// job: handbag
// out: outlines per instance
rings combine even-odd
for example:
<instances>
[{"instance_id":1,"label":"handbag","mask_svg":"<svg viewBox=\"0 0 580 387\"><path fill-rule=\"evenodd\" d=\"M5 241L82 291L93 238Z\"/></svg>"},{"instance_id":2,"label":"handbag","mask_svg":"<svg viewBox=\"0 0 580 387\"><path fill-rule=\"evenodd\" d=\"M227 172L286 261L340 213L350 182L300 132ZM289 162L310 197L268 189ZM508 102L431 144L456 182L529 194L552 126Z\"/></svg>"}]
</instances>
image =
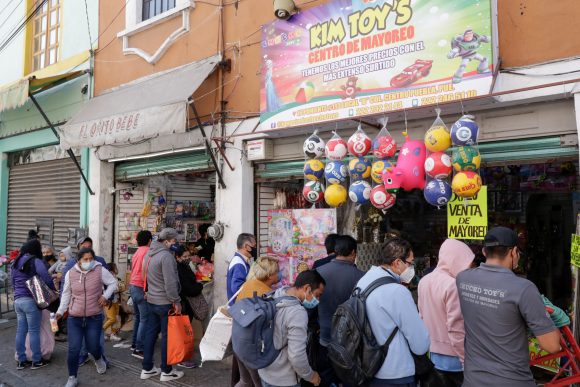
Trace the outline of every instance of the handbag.
<instances>
[{"instance_id":1,"label":"handbag","mask_svg":"<svg viewBox=\"0 0 580 387\"><path fill-rule=\"evenodd\" d=\"M191 358L194 350L194 334L188 315L174 314L171 310L168 317L167 340L167 364L172 365L180 363Z\"/></svg>"},{"instance_id":2,"label":"handbag","mask_svg":"<svg viewBox=\"0 0 580 387\"><path fill-rule=\"evenodd\" d=\"M240 288L225 305L219 308L210 321L203 337L199 345L200 352L202 357L202 362L209 361L221 361L232 353L230 341L231 340L233 320L228 311L229 307L228 308L229 303L235 299L242 289Z\"/></svg>"},{"instance_id":3,"label":"handbag","mask_svg":"<svg viewBox=\"0 0 580 387\"><path fill-rule=\"evenodd\" d=\"M46 284L38 275L34 275L29 279L25 282L28 289L31 293L34 300L35 300L36 304L39 309L44 309L48 308L51 304L59 299L58 293L49 288Z\"/></svg>"},{"instance_id":4,"label":"handbag","mask_svg":"<svg viewBox=\"0 0 580 387\"><path fill-rule=\"evenodd\" d=\"M209 313L209 306L204 296L202 294L192 297L187 297L188 302L191 307L193 314L193 316L196 320L203 321L206 319Z\"/></svg>"},{"instance_id":5,"label":"handbag","mask_svg":"<svg viewBox=\"0 0 580 387\"><path fill-rule=\"evenodd\" d=\"M434 365L430 359L427 354L419 355L414 354L411 350L411 354L413 358L415 366L415 376L420 380L425 377L429 376L429 374L434 370Z\"/></svg>"}]
</instances>

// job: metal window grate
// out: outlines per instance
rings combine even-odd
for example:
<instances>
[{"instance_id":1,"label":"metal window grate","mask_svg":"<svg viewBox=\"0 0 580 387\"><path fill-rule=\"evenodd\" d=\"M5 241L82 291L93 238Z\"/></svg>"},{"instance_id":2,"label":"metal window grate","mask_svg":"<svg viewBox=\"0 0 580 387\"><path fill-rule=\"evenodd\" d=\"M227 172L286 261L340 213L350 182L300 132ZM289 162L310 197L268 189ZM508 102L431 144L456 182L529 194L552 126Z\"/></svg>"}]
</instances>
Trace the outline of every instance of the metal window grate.
<instances>
[{"instance_id":1,"label":"metal window grate","mask_svg":"<svg viewBox=\"0 0 580 387\"><path fill-rule=\"evenodd\" d=\"M175 8L176 4L176 0L143 0L142 15L142 21L144 21L161 14L171 9Z\"/></svg>"}]
</instances>

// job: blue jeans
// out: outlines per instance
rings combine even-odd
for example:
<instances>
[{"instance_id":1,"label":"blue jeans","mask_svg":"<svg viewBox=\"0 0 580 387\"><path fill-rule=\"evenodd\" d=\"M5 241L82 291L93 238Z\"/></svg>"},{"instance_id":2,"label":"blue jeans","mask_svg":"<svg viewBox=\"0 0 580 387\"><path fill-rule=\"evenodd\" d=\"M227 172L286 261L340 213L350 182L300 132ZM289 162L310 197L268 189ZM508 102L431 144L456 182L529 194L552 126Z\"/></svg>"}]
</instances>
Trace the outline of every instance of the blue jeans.
<instances>
[{"instance_id":1,"label":"blue jeans","mask_svg":"<svg viewBox=\"0 0 580 387\"><path fill-rule=\"evenodd\" d=\"M18 360L21 362L27 361L25 344L27 333L29 336L30 346L32 353L32 361L35 362L42 360L40 340L40 329L42 317L42 312L37 306L33 298L27 297L16 298L14 302L15 311L17 316L17 327L15 343Z\"/></svg>"},{"instance_id":2,"label":"blue jeans","mask_svg":"<svg viewBox=\"0 0 580 387\"><path fill-rule=\"evenodd\" d=\"M149 310L148 305L145 299L145 294L143 288L131 284L129 290L133 302L134 320L132 343L136 350L143 351L144 347L143 341L145 333L147 320L149 315Z\"/></svg>"},{"instance_id":3,"label":"blue jeans","mask_svg":"<svg viewBox=\"0 0 580 387\"><path fill-rule=\"evenodd\" d=\"M106 359L105 354L105 337L104 330L101 330L100 338L99 343L102 356ZM83 339L80 352L80 356L82 357L86 357L88 353L87 347L85 342ZM105 317L102 315L104 322Z\"/></svg>"},{"instance_id":4,"label":"blue jeans","mask_svg":"<svg viewBox=\"0 0 580 387\"><path fill-rule=\"evenodd\" d=\"M97 360L101 359L102 354L100 342L100 337L103 330L103 314L87 317L77 317L69 316L67 324L68 334L68 355L67 359L69 376L77 376L79 365L79 358L83 340L89 353Z\"/></svg>"},{"instance_id":5,"label":"blue jeans","mask_svg":"<svg viewBox=\"0 0 580 387\"><path fill-rule=\"evenodd\" d=\"M172 367L167 364L167 341L168 319L168 314L172 306L171 304L161 305L156 305L148 303L149 312L144 339L144 359L142 365L144 370L149 371L154 367L153 359L155 348L155 344L160 331L162 336L161 341L161 365L160 367L163 372L168 373L172 371Z\"/></svg>"}]
</instances>

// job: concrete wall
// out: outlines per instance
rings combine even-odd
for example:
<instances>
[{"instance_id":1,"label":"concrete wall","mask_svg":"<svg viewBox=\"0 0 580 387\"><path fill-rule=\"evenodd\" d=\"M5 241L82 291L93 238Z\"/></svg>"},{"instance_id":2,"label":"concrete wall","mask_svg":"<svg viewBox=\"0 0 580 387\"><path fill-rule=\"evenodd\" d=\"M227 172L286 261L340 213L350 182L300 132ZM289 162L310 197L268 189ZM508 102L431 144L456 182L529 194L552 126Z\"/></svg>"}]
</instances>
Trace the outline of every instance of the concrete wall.
<instances>
[{"instance_id":1,"label":"concrete wall","mask_svg":"<svg viewBox=\"0 0 580 387\"><path fill-rule=\"evenodd\" d=\"M91 38L94 43L93 48L96 48L96 40L98 36L99 26L99 0L87 0L88 19L89 27L87 25L87 12L85 9L85 1L63 1L62 17L63 27L61 38L61 59L65 59L84 51L90 49L89 28Z\"/></svg>"}]
</instances>

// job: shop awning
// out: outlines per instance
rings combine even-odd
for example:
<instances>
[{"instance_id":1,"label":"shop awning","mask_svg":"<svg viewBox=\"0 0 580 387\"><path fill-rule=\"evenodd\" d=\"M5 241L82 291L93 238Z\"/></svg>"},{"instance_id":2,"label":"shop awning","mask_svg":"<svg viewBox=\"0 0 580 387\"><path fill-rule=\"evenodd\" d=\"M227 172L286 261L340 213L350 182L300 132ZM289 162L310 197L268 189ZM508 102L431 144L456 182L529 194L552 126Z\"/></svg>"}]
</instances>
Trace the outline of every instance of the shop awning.
<instances>
[{"instance_id":1,"label":"shop awning","mask_svg":"<svg viewBox=\"0 0 580 387\"><path fill-rule=\"evenodd\" d=\"M201 84L214 70L222 58L220 54L174 69L137 80L119 87L92 99L70 120L60 130L61 146L65 149L81 147L89 147L134 142L164 134L185 132L187 123L187 114L188 100Z\"/></svg>"},{"instance_id":2,"label":"shop awning","mask_svg":"<svg viewBox=\"0 0 580 387\"><path fill-rule=\"evenodd\" d=\"M35 94L62 83L73 79L81 75L86 73L86 69L77 70L80 66L88 60L90 56L90 52L86 51L81 53L40 70L30 74L16 81L0 86L0 112L7 110L18 108L24 105L28 99L30 94Z\"/></svg>"},{"instance_id":3,"label":"shop awning","mask_svg":"<svg viewBox=\"0 0 580 387\"><path fill-rule=\"evenodd\" d=\"M118 181L128 181L151 176L169 174L171 173L209 171L213 169L212 163L208 155L203 151L185 153L140 160L135 160L118 163L115 167L115 179Z\"/></svg>"}]
</instances>

